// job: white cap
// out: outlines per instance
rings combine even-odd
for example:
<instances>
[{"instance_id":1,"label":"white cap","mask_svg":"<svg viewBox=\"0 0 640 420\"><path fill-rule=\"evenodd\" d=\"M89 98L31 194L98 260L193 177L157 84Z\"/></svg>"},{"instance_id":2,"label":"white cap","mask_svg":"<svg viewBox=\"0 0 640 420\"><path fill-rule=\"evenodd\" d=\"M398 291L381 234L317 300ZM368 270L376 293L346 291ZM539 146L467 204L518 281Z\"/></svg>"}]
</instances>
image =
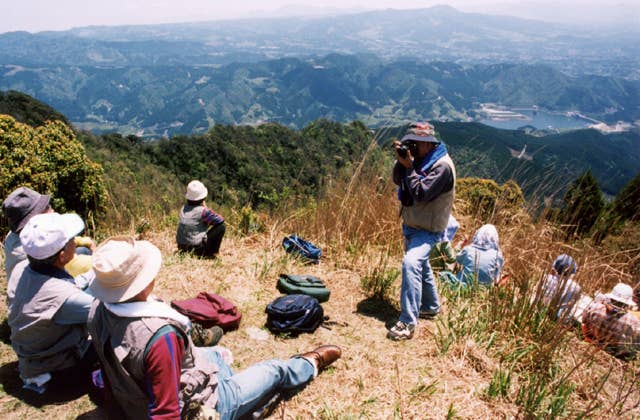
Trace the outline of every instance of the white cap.
<instances>
[{"instance_id":1,"label":"white cap","mask_svg":"<svg viewBox=\"0 0 640 420\"><path fill-rule=\"evenodd\" d=\"M607 297L611 300L622 303L632 308L636 306L633 300L633 290L631 286L624 283L618 283L612 290L611 292L605 295Z\"/></svg>"},{"instance_id":2,"label":"white cap","mask_svg":"<svg viewBox=\"0 0 640 420\"><path fill-rule=\"evenodd\" d=\"M32 217L22 230L20 234L20 239L26 254L35 259L42 260L51 257L64 248L64 246L84 229L84 223L78 215L70 213L61 215L57 213L44 213Z\"/></svg>"},{"instance_id":3,"label":"white cap","mask_svg":"<svg viewBox=\"0 0 640 420\"><path fill-rule=\"evenodd\" d=\"M187 187L187 191L185 196L187 200L192 201L197 201L202 200L207 197L208 193L207 189L201 181L194 180L189 183Z\"/></svg>"}]
</instances>

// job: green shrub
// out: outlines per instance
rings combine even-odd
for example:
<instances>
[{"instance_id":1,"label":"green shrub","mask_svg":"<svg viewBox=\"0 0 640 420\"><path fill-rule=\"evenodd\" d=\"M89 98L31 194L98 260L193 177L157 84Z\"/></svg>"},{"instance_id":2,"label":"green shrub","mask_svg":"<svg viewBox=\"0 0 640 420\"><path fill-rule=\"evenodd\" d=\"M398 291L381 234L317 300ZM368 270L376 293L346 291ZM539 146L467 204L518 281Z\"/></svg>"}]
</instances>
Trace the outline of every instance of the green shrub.
<instances>
[{"instance_id":1,"label":"green shrub","mask_svg":"<svg viewBox=\"0 0 640 420\"><path fill-rule=\"evenodd\" d=\"M70 128L60 121L48 122L36 128L18 122L10 116L0 115L0 197L5 197L20 186L27 186L39 192L52 195L52 207L59 212L76 211L91 225L103 214L107 198L102 178L102 167L87 158L84 148ZM7 227L3 225L5 232Z\"/></svg>"}]
</instances>

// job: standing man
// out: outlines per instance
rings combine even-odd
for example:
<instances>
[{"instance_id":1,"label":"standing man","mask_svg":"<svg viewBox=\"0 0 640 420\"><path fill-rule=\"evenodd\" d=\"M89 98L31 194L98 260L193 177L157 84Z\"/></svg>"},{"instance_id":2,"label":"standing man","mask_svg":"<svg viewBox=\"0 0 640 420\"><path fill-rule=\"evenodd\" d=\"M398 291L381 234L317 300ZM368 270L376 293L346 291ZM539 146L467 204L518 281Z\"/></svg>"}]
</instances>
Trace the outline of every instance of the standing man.
<instances>
[{"instance_id":1,"label":"standing man","mask_svg":"<svg viewBox=\"0 0 640 420\"><path fill-rule=\"evenodd\" d=\"M399 320L388 333L388 338L395 340L405 340L413 337L418 318L433 319L439 313L440 305L435 278L429 263L429 255L434 245L444 240L445 232L454 201L456 173L454 164L448 154L445 144L436 138L433 126L428 123L413 123L401 141L395 141L394 146L397 160L393 170L393 181L398 187L398 197L401 203L400 213L403 220L402 230L405 240L405 254L402 265L401 312Z\"/></svg>"}]
</instances>

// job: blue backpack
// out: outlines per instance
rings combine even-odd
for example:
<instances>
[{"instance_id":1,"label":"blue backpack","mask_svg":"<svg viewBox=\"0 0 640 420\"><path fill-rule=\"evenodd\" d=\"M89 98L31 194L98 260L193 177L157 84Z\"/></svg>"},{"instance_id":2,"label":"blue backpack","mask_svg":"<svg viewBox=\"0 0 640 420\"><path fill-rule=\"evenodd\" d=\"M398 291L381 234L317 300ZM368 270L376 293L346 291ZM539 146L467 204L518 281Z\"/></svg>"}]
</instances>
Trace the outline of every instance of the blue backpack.
<instances>
[{"instance_id":1,"label":"blue backpack","mask_svg":"<svg viewBox=\"0 0 640 420\"><path fill-rule=\"evenodd\" d=\"M267 313L267 319L266 326L271 332L276 334L285 333L295 336L301 333L309 333L314 332L323 321L324 317L324 310L316 298L302 294L292 294L279 297L267 305L265 312Z\"/></svg>"},{"instance_id":2,"label":"blue backpack","mask_svg":"<svg viewBox=\"0 0 640 420\"><path fill-rule=\"evenodd\" d=\"M295 234L285 237L282 242L282 246L287 253L299 256L308 262L314 263L318 263L323 252L317 246L310 242L299 237L299 236Z\"/></svg>"}]
</instances>

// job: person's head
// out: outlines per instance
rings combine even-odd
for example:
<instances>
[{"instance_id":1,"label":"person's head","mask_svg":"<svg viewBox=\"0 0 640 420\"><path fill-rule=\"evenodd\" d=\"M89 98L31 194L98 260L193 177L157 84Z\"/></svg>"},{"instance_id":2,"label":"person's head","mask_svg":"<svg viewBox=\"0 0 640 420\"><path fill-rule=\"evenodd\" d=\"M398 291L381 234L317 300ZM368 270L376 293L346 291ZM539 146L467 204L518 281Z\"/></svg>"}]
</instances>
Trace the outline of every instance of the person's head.
<instances>
[{"instance_id":1,"label":"person's head","mask_svg":"<svg viewBox=\"0 0 640 420\"><path fill-rule=\"evenodd\" d=\"M106 303L118 303L130 301L145 301L152 292L155 278L161 266L162 258L160 250L148 241L137 241L131 236L116 236L108 239L99 246L93 254L93 266L95 277L89 287L93 296Z\"/></svg>"},{"instance_id":2,"label":"person's head","mask_svg":"<svg viewBox=\"0 0 640 420\"><path fill-rule=\"evenodd\" d=\"M50 196L41 194L27 187L20 187L12 192L3 202L2 207L3 213L8 220L11 231L18 234L22 229L33 216L44 213L50 210Z\"/></svg>"},{"instance_id":3,"label":"person's head","mask_svg":"<svg viewBox=\"0 0 640 420\"><path fill-rule=\"evenodd\" d=\"M409 128L401 140L401 143L406 144L414 157L419 159L425 156L435 149L441 142L435 137L435 132L434 128L431 124L424 122L421 123L413 123Z\"/></svg>"},{"instance_id":4,"label":"person's head","mask_svg":"<svg viewBox=\"0 0 640 420\"><path fill-rule=\"evenodd\" d=\"M208 190L203 183L197 180L193 180L188 184L187 189L185 196L187 202L191 205L196 205L200 204L204 201L208 194Z\"/></svg>"},{"instance_id":5,"label":"person's head","mask_svg":"<svg viewBox=\"0 0 640 420\"><path fill-rule=\"evenodd\" d=\"M84 230L84 221L76 214L43 213L32 217L20 232L20 240L24 250L31 264L38 265L48 265L61 268L74 258L76 245L74 238Z\"/></svg>"},{"instance_id":6,"label":"person's head","mask_svg":"<svg viewBox=\"0 0 640 420\"><path fill-rule=\"evenodd\" d=\"M578 267L572 257L566 254L560 254L555 260L553 264L553 269L557 275L562 276L568 276L572 275L576 273Z\"/></svg>"},{"instance_id":7,"label":"person's head","mask_svg":"<svg viewBox=\"0 0 640 420\"><path fill-rule=\"evenodd\" d=\"M633 291L632 287L624 283L618 283L612 290L611 292L606 294L605 296L608 300L610 304L619 309L627 311L628 310L635 309L635 303L633 300Z\"/></svg>"},{"instance_id":8,"label":"person's head","mask_svg":"<svg viewBox=\"0 0 640 420\"><path fill-rule=\"evenodd\" d=\"M474 235L472 242L473 246L480 249L492 249L499 250L499 238L497 230L495 226L491 224L485 224L478 229Z\"/></svg>"}]
</instances>

